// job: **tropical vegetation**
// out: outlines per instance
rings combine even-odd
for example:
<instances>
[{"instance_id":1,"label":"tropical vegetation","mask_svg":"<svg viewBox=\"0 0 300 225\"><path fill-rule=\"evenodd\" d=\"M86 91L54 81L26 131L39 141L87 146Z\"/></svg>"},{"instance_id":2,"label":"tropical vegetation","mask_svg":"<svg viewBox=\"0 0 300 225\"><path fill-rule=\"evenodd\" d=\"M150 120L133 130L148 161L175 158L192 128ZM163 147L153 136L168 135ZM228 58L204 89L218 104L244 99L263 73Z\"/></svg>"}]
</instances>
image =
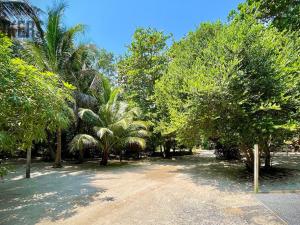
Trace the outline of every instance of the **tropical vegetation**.
<instances>
[{"instance_id":1,"label":"tropical vegetation","mask_svg":"<svg viewBox=\"0 0 300 225\"><path fill-rule=\"evenodd\" d=\"M119 100L121 90L118 88L112 89L110 86L108 81L104 77L103 86L101 97L101 104L97 114L89 109L80 108L78 114L81 119L91 127L90 131L92 131L93 135L85 134L79 134L74 137L70 144L72 150L82 150L86 147L94 146L99 147L102 151L102 159L100 163L102 165L107 165L110 151L120 151L128 146L134 146L143 150L146 145L145 138L148 136L147 125L144 121L138 120L140 113L138 108L130 108L126 102Z\"/></svg>"},{"instance_id":2,"label":"tropical vegetation","mask_svg":"<svg viewBox=\"0 0 300 225\"><path fill-rule=\"evenodd\" d=\"M104 49L99 49L95 45L78 42L78 38L86 29L81 23L67 28L63 20L66 4L57 3L45 13L46 17L45 21L41 21L38 10L26 1L8 1L0 0L0 27L3 33L0 38L0 154L24 156L23 152L27 152L27 177L30 177L30 166L31 154L40 154L46 159L54 161L54 167L62 167L62 158L76 159L82 163L85 157L100 158L100 165L107 165L111 155L118 155L121 160L125 152L130 157L137 152L146 151L150 154L155 154L159 148L165 157L172 157L171 150L184 149L190 153L193 148L212 146L217 149L217 155L225 158L243 160L249 170L253 170L253 145L258 143L264 168L270 169L271 153L286 144L299 142L300 118L300 51L299 14L300 4L298 0L247 0L230 13L227 22L220 21L203 23L196 29L177 41L170 40L172 36L154 28L137 28L125 54L119 57ZM10 21L12 17L29 17L35 22L37 34L34 38L21 42L12 39L11 35L1 28ZM0 175L8 171L1 166Z\"/></svg>"}]
</instances>

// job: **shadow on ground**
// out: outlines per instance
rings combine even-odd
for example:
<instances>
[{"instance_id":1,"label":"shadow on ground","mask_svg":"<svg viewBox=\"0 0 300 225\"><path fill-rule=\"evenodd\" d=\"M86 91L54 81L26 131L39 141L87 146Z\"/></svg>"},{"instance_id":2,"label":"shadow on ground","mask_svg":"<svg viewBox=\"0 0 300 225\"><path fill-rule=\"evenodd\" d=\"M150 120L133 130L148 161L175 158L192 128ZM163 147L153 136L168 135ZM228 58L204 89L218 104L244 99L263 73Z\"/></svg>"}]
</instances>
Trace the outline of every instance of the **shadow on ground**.
<instances>
[{"instance_id":1,"label":"shadow on ground","mask_svg":"<svg viewBox=\"0 0 300 225\"><path fill-rule=\"evenodd\" d=\"M181 166L175 173L182 173L187 175L187 179L190 179L198 185L207 185L215 187L221 191L242 192L253 191L253 174L247 171L243 163L236 161L226 161L218 160L211 156L212 157L202 156L201 154L191 156L179 157L174 160L156 160L153 162L164 165L172 165ZM261 171L260 178L260 190L264 192L282 190L300 190L300 156L293 156L289 157L281 156L275 156L273 160L274 167L269 171Z\"/></svg>"},{"instance_id":2,"label":"shadow on ground","mask_svg":"<svg viewBox=\"0 0 300 225\"><path fill-rule=\"evenodd\" d=\"M16 171L6 176L4 181L0 182L0 224L34 224L44 219L55 221L59 219L65 219L73 216L76 212L77 206L87 206L96 199L102 201L115 201L113 197L99 195L107 190L103 188L90 185L97 180L117 179L124 173L140 173L142 174L151 169L153 165L170 165L177 166L176 171L170 171L170 173L175 173L184 179L188 179L199 185L208 185L223 191L237 192L252 191L252 174L247 172L244 166L241 162L230 162L217 160L213 157L204 156L199 155L180 157L174 160L151 159L146 161L117 163L111 165L105 168L100 168L97 162L88 162L82 165L67 165L61 169L53 169L50 164L38 163L33 164L31 179L24 179L25 168L24 164L16 166ZM300 156L290 157L278 156L273 159L274 171L262 174L260 182L262 191L283 190L300 190ZM94 176L98 172L107 174L104 176ZM114 173L114 177L109 175Z\"/></svg>"},{"instance_id":3,"label":"shadow on ground","mask_svg":"<svg viewBox=\"0 0 300 225\"><path fill-rule=\"evenodd\" d=\"M105 189L92 187L89 183L94 175L88 171L80 171L66 168L58 169L52 169L50 165L45 167L45 164L33 164L31 179L24 179L23 175L25 171L25 166L18 166L15 172L7 176L0 184L0 224L34 224L38 222L42 219L49 219L53 221L64 218L65 219L74 215L76 206L86 206L95 199Z\"/></svg>"}]
</instances>

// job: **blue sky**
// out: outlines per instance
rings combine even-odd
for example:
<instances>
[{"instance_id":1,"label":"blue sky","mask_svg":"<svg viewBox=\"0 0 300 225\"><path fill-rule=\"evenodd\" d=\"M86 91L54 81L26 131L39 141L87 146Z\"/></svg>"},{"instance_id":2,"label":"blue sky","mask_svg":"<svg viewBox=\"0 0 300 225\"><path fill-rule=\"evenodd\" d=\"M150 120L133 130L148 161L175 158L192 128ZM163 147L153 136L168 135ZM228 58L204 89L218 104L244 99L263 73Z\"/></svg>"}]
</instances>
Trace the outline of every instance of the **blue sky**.
<instances>
[{"instance_id":1,"label":"blue sky","mask_svg":"<svg viewBox=\"0 0 300 225\"><path fill-rule=\"evenodd\" d=\"M66 24L69 26L79 23L87 25L87 31L81 41L90 43L94 43L99 47L104 48L117 54L123 54L126 50L126 46L130 43L133 32L138 27L154 27L167 33L172 33L175 40L178 40L190 31L195 29L201 22L221 20L226 21L228 13L244 0L67 0L68 7L64 19ZM54 0L31 0L32 4L46 10L49 6L53 5Z\"/></svg>"}]
</instances>

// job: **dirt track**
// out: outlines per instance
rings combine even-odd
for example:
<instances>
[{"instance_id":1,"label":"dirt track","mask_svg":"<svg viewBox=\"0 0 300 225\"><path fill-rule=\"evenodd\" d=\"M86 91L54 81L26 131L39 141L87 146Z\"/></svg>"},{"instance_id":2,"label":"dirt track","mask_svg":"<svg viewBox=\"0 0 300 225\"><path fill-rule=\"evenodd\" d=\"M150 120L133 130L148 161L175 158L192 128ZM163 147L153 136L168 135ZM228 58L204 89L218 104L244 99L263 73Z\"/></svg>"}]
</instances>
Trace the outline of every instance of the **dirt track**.
<instances>
[{"instance_id":1,"label":"dirt track","mask_svg":"<svg viewBox=\"0 0 300 225\"><path fill-rule=\"evenodd\" d=\"M221 191L210 185L200 185L194 182L189 175L181 172L183 166L175 165L152 164L151 166L147 165L141 165L135 168L128 170L119 170L99 172L92 177L89 184L95 188L104 189L99 195L93 196L92 203L83 207L79 207L73 212L72 216L56 220L42 219L39 224L104 224L110 225L117 224L151 224L155 225L162 224L236 224L240 225L245 224L284 224L277 216L263 206L252 194L240 192Z\"/></svg>"}]
</instances>

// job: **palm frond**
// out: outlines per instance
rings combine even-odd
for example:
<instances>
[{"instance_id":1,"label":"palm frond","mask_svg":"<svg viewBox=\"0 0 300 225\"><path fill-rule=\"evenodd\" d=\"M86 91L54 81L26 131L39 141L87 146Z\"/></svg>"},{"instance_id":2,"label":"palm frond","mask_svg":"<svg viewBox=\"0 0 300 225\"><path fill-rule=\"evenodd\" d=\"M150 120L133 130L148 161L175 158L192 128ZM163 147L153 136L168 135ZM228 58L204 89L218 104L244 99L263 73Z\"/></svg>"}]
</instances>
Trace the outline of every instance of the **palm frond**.
<instances>
[{"instance_id":1,"label":"palm frond","mask_svg":"<svg viewBox=\"0 0 300 225\"><path fill-rule=\"evenodd\" d=\"M47 54L44 50L43 45L42 47L39 43L35 43L29 41L24 44L26 48L27 53L30 54L31 57L34 58L34 61L32 62L34 65L42 70L46 69L50 71L50 67L48 63Z\"/></svg>"},{"instance_id":2,"label":"palm frond","mask_svg":"<svg viewBox=\"0 0 300 225\"><path fill-rule=\"evenodd\" d=\"M98 102L96 98L92 96L81 92L75 91L74 92L74 97L76 101L78 107L83 108L81 107L92 108L96 108L96 107L98 104Z\"/></svg>"},{"instance_id":3,"label":"palm frond","mask_svg":"<svg viewBox=\"0 0 300 225\"><path fill-rule=\"evenodd\" d=\"M136 107L133 108L128 111L128 115L129 114L134 117L139 117L141 115L141 111L140 108Z\"/></svg>"},{"instance_id":4,"label":"palm frond","mask_svg":"<svg viewBox=\"0 0 300 225\"><path fill-rule=\"evenodd\" d=\"M84 149L85 148L94 147L98 145L99 143L95 138L89 135L85 134L78 134L80 135L76 135L70 143L69 145L70 151L80 151Z\"/></svg>"},{"instance_id":5,"label":"palm frond","mask_svg":"<svg viewBox=\"0 0 300 225\"><path fill-rule=\"evenodd\" d=\"M88 123L95 126L100 125L101 125L101 121L98 115L91 110L90 109L86 109L80 108L78 114L79 118Z\"/></svg>"},{"instance_id":6,"label":"palm frond","mask_svg":"<svg viewBox=\"0 0 300 225\"><path fill-rule=\"evenodd\" d=\"M29 17L34 21L35 25L40 37L43 37L43 33L41 21L40 20L38 14L42 12L42 10L38 8L33 6L26 0L0 0L0 18L5 20L9 22L11 22L11 20L18 19L25 17Z\"/></svg>"},{"instance_id":7,"label":"palm frond","mask_svg":"<svg viewBox=\"0 0 300 225\"><path fill-rule=\"evenodd\" d=\"M121 91L121 90L120 88L116 88L111 91L109 99L107 103L110 105L111 105L115 102L116 102L118 98Z\"/></svg>"},{"instance_id":8,"label":"palm frond","mask_svg":"<svg viewBox=\"0 0 300 225\"><path fill-rule=\"evenodd\" d=\"M74 40L77 36L79 34L83 33L85 30L85 25L81 24L76 24L76 25L72 27L65 31L65 36L63 37L67 40L75 41Z\"/></svg>"},{"instance_id":9,"label":"palm frond","mask_svg":"<svg viewBox=\"0 0 300 225\"><path fill-rule=\"evenodd\" d=\"M122 119L116 122L111 124L108 126L110 129L115 131L116 129L116 131L121 130L127 130L130 121L129 121L125 118L123 119Z\"/></svg>"},{"instance_id":10,"label":"palm frond","mask_svg":"<svg viewBox=\"0 0 300 225\"><path fill-rule=\"evenodd\" d=\"M150 136L150 132L146 130L138 130L130 132L130 136L140 137L141 138L145 138Z\"/></svg>"},{"instance_id":11,"label":"palm frond","mask_svg":"<svg viewBox=\"0 0 300 225\"><path fill-rule=\"evenodd\" d=\"M147 130L148 128L147 122L139 120L135 120L137 121L133 121L130 125L130 128L133 129L142 129Z\"/></svg>"},{"instance_id":12,"label":"palm frond","mask_svg":"<svg viewBox=\"0 0 300 225\"><path fill-rule=\"evenodd\" d=\"M112 88L111 84L108 78L103 75L102 76L102 85L104 100L104 102L108 102L111 94Z\"/></svg>"},{"instance_id":13,"label":"palm frond","mask_svg":"<svg viewBox=\"0 0 300 225\"><path fill-rule=\"evenodd\" d=\"M23 17L24 16L34 17L36 16L36 12L34 8L30 5L28 1L26 0L20 1L22 0L17 1L9 0L1 0L0 3L0 9L1 15L2 17L11 18Z\"/></svg>"},{"instance_id":14,"label":"palm frond","mask_svg":"<svg viewBox=\"0 0 300 225\"><path fill-rule=\"evenodd\" d=\"M113 131L110 130L110 129L103 127L94 127L94 129L96 133L97 137L99 137L99 139L101 139L105 136L112 136L114 135Z\"/></svg>"},{"instance_id":15,"label":"palm frond","mask_svg":"<svg viewBox=\"0 0 300 225\"><path fill-rule=\"evenodd\" d=\"M130 145L136 145L140 147L141 149L145 149L146 147L146 142L144 138L136 137L128 137L124 140L125 144Z\"/></svg>"}]
</instances>

